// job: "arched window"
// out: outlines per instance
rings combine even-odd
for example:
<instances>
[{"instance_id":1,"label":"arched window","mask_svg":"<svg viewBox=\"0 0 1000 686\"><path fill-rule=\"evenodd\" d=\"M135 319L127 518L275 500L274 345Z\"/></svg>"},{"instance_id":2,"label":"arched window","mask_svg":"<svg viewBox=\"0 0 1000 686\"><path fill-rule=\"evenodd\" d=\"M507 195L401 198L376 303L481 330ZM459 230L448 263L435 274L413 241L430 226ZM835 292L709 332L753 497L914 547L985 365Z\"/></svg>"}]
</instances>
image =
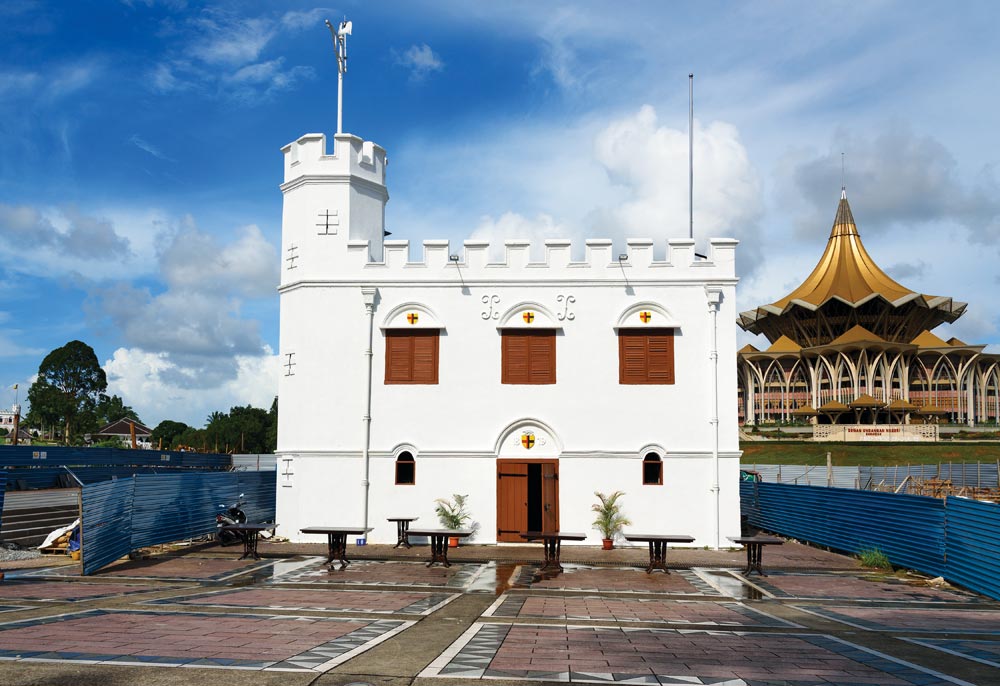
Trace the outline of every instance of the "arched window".
<instances>
[{"instance_id":1,"label":"arched window","mask_svg":"<svg viewBox=\"0 0 1000 686\"><path fill-rule=\"evenodd\" d=\"M663 465L660 455L654 452L649 452L643 457L642 470L643 485L662 485L663 481Z\"/></svg>"},{"instance_id":2,"label":"arched window","mask_svg":"<svg viewBox=\"0 0 1000 686\"><path fill-rule=\"evenodd\" d=\"M398 456L395 463L395 481L396 485L415 485L415 461L413 455L408 451L403 451Z\"/></svg>"}]
</instances>

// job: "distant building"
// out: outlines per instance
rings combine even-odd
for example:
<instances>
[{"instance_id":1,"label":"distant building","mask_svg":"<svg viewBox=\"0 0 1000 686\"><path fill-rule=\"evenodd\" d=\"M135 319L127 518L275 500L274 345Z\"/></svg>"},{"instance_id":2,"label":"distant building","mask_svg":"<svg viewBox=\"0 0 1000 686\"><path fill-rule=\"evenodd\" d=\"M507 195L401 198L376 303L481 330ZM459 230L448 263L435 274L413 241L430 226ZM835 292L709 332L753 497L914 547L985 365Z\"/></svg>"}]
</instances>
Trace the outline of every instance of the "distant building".
<instances>
[{"instance_id":1,"label":"distant building","mask_svg":"<svg viewBox=\"0 0 1000 686\"><path fill-rule=\"evenodd\" d=\"M1000 355L984 354L985 345L970 345L954 337L946 341L931 332L938 324L955 322L966 310L967 304L945 296L924 295L908 289L888 276L865 250L846 196L843 191L827 246L814 270L799 287L778 301L740 314L739 324L744 330L765 335L772 345L762 351L749 344L739 351L739 416L746 425L804 420L817 424L925 424L942 420L971 425L996 424L1000 415Z\"/></svg>"},{"instance_id":2,"label":"distant building","mask_svg":"<svg viewBox=\"0 0 1000 686\"><path fill-rule=\"evenodd\" d=\"M585 258L574 261L569 240L546 240L533 256L528 240L507 240L500 261L491 260L488 242L471 240L454 249L446 240L426 240L412 256L408 241L384 240L386 154L379 146L348 134L337 134L331 153L324 134L308 134L284 147L280 344L277 517L285 537L306 541L298 529L312 525L370 525L372 542L395 543L396 528L387 517L420 517L419 526L438 527L433 501L467 493L479 543L520 542L521 530L556 530L584 532L592 545L601 538L592 526L594 491L625 490L624 509L636 530L689 532L701 547L740 533L738 478L740 454L735 406L735 239L710 239L705 257L696 255L692 239L669 240L664 259L655 259L652 239L630 239L623 254L614 253L611 240L587 240Z\"/></svg>"},{"instance_id":3,"label":"distant building","mask_svg":"<svg viewBox=\"0 0 1000 686\"><path fill-rule=\"evenodd\" d=\"M131 445L132 428L133 424L138 447L147 448L152 447L150 440L152 430L147 427L140 422L126 418L122 418L108 424L91 434L91 442L97 442L107 440L118 439L127 445Z\"/></svg>"}]
</instances>

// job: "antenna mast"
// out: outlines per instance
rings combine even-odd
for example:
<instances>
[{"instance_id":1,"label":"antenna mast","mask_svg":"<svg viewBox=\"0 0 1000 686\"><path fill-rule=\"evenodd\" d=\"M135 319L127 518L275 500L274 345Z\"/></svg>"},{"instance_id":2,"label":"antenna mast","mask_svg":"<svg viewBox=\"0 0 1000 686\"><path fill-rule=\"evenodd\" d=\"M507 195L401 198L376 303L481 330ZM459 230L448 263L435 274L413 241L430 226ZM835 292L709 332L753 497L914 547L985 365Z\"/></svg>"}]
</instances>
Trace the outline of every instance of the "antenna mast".
<instances>
[{"instance_id":1,"label":"antenna mast","mask_svg":"<svg viewBox=\"0 0 1000 686\"><path fill-rule=\"evenodd\" d=\"M689 238L693 240L693 88L694 74L689 72Z\"/></svg>"},{"instance_id":2,"label":"antenna mast","mask_svg":"<svg viewBox=\"0 0 1000 686\"><path fill-rule=\"evenodd\" d=\"M338 99L337 122L337 134L342 133L343 89L343 77L347 70L347 60L346 37L352 34L352 22L345 19L336 29L329 20L324 21L330 31L333 41L337 60L338 72Z\"/></svg>"}]
</instances>

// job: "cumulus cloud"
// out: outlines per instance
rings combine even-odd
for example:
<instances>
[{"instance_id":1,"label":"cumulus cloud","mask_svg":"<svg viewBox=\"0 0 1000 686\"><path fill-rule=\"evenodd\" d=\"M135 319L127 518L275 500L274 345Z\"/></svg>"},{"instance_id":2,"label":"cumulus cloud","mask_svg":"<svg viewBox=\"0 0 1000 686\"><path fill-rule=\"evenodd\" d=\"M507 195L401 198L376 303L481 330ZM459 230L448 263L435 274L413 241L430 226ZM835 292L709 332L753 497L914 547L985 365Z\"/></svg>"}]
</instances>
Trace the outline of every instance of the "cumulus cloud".
<instances>
[{"instance_id":1,"label":"cumulus cloud","mask_svg":"<svg viewBox=\"0 0 1000 686\"><path fill-rule=\"evenodd\" d=\"M57 228L50 219L35 207L25 205L15 206L0 203L0 235L9 248L42 250L62 256L97 261L120 260L131 255L129 240L117 233L109 220L86 215L73 208L62 209L58 214L65 228Z\"/></svg>"},{"instance_id":2,"label":"cumulus cloud","mask_svg":"<svg viewBox=\"0 0 1000 686\"><path fill-rule=\"evenodd\" d=\"M872 136L836 131L829 151L819 154L794 156L783 163L792 181L793 202L804 200L808 209L795 225L798 234L814 236L818 226L831 222L837 190L841 184L841 153L846 152L846 179L850 201L861 231L873 234L888 231L891 227L940 222L958 223L968 229L972 240L993 243L1000 241L1000 188L988 170L984 170L974 183L962 182L954 155L942 143L930 136L917 134L904 124L897 123Z\"/></svg>"},{"instance_id":3,"label":"cumulus cloud","mask_svg":"<svg viewBox=\"0 0 1000 686\"><path fill-rule=\"evenodd\" d=\"M688 222L688 133L659 124L654 108L646 104L636 114L613 121L595 138L595 156L604 168L612 182L624 190L624 198L616 205L596 208L594 222L611 230L616 238L639 236L657 238L685 236ZM694 139L695 178L694 195L694 228L696 240L701 241L713 236L726 236L747 239L755 238L763 209L760 197L760 182L735 127L725 122L714 122L702 127L696 120ZM741 272L752 271L756 240L748 240L739 249Z\"/></svg>"},{"instance_id":4,"label":"cumulus cloud","mask_svg":"<svg viewBox=\"0 0 1000 686\"><path fill-rule=\"evenodd\" d=\"M902 280L912 278L920 278L924 276L929 266L921 260L916 262L903 262L895 264L885 268L885 271L896 280Z\"/></svg>"},{"instance_id":5,"label":"cumulus cloud","mask_svg":"<svg viewBox=\"0 0 1000 686\"><path fill-rule=\"evenodd\" d=\"M259 355L233 357L232 374L214 385L191 383L191 371L181 366L166 353L150 352L142 349L121 347L103 365L108 377L108 393L122 396L145 419L153 423L166 418L185 422L194 426L203 426L206 416L213 411L246 404L268 408L276 395L278 379L279 360L268 347Z\"/></svg>"},{"instance_id":6,"label":"cumulus cloud","mask_svg":"<svg viewBox=\"0 0 1000 686\"><path fill-rule=\"evenodd\" d=\"M421 81L431 73L443 70L445 65L440 56L427 44L423 43L419 45L414 44L401 54L395 56L397 64L410 70L410 76L413 81Z\"/></svg>"},{"instance_id":7,"label":"cumulus cloud","mask_svg":"<svg viewBox=\"0 0 1000 686\"><path fill-rule=\"evenodd\" d=\"M170 238L158 257L158 277L166 287L161 290L124 283L90 284L85 310L94 328L113 328L126 349L155 367L157 381L175 388L219 390L238 377L245 359L265 357L271 354L261 335L259 321L245 317L242 310L245 300L273 296L278 278L278 259L276 251L256 226L242 227L234 240L223 244L215 237L199 230L188 220Z\"/></svg>"}]
</instances>

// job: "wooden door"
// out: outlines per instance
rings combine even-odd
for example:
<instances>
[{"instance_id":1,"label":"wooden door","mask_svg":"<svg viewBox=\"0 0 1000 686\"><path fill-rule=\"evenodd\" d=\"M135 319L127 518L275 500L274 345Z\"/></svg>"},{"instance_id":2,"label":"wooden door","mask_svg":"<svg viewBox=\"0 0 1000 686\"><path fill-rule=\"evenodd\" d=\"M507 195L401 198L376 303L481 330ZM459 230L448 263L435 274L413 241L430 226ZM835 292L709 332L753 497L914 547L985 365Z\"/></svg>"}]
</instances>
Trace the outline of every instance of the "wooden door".
<instances>
[{"instance_id":1,"label":"wooden door","mask_svg":"<svg viewBox=\"0 0 1000 686\"><path fill-rule=\"evenodd\" d=\"M497 460L497 541L502 542L524 542L519 533L527 529L528 510L527 506L528 490L528 463L501 460Z\"/></svg>"},{"instance_id":2,"label":"wooden door","mask_svg":"<svg viewBox=\"0 0 1000 686\"><path fill-rule=\"evenodd\" d=\"M547 531L559 531L558 512L558 462L547 462L541 464L542 488L542 513L543 529Z\"/></svg>"}]
</instances>

